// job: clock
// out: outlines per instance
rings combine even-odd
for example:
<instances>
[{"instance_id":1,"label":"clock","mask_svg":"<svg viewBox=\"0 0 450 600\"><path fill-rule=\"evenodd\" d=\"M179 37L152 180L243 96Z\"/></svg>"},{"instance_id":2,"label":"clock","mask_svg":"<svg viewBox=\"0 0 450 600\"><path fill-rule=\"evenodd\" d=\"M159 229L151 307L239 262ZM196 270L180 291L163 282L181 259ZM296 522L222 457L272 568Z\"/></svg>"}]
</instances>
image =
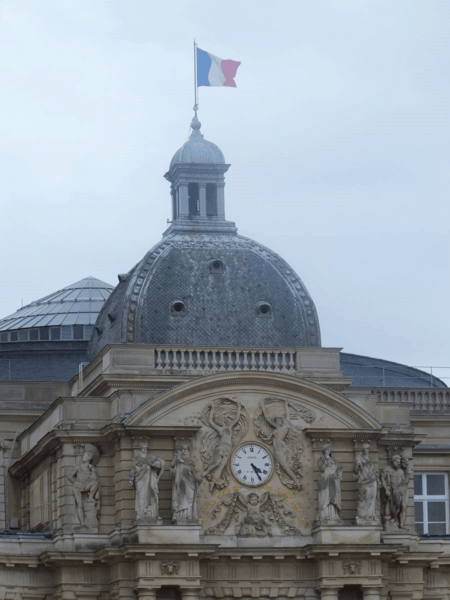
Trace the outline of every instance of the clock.
<instances>
[{"instance_id":1,"label":"clock","mask_svg":"<svg viewBox=\"0 0 450 600\"><path fill-rule=\"evenodd\" d=\"M234 476L239 482L248 486L258 486L268 481L272 474L273 470L273 460L271 455L267 449L258 443L250 443L243 444L233 452L231 462L231 469Z\"/></svg>"}]
</instances>

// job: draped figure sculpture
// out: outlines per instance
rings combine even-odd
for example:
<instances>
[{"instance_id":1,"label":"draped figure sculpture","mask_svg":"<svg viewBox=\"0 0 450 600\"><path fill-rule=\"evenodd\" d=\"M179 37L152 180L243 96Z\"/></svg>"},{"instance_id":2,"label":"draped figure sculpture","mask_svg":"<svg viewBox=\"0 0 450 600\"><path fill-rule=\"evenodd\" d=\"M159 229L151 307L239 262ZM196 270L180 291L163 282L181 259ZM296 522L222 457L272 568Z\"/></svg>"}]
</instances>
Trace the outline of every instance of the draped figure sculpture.
<instances>
[{"instance_id":1,"label":"draped figure sculpture","mask_svg":"<svg viewBox=\"0 0 450 600\"><path fill-rule=\"evenodd\" d=\"M323 447L322 453L317 463L320 474L318 481L319 508L317 517L315 521L315 525L342 525L343 522L339 515L341 507L341 490L342 466L332 455L331 446L328 444Z\"/></svg>"},{"instance_id":2,"label":"draped figure sculpture","mask_svg":"<svg viewBox=\"0 0 450 600\"><path fill-rule=\"evenodd\" d=\"M361 446L361 451L355 460L353 477L358 482L359 494L357 509L356 524L363 526L369 525L374 526L379 525L379 491L380 483L378 475L375 471L372 463L369 457L370 446L370 442L363 442Z\"/></svg>"},{"instance_id":3,"label":"draped figure sculpture","mask_svg":"<svg viewBox=\"0 0 450 600\"><path fill-rule=\"evenodd\" d=\"M139 456L135 457L133 461L134 466L130 473L130 485L135 486L135 505L136 519L144 519L152 523L161 524L162 522L159 516L159 482L164 470L165 461L160 456L148 454L148 444L142 444L140 450Z\"/></svg>"},{"instance_id":4,"label":"draped figure sculpture","mask_svg":"<svg viewBox=\"0 0 450 600\"><path fill-rule=\"evenodd\" d=\"M198 524L197 505L197 498L199 486L202 480L198 475L194 461L190 459L189 454L190 447L188 443L181 442L176 448L174 457L171 466L173 477L172 499L173 521L176 524Z\"/></svg>"}]
</instances>

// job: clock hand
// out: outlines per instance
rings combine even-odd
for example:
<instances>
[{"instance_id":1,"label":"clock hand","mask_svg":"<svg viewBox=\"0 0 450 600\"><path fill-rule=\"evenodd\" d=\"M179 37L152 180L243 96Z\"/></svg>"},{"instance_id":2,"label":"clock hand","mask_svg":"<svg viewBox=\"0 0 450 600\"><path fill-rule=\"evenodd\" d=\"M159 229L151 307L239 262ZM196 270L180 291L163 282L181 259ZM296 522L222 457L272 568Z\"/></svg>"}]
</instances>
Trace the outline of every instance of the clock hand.
<instances>
[{"instance_id":1,"label":"clock hand","mask_svg":"<svg viewBox=\"0 0 450 600\"><path fill-rule=\"evenodd\" d=\"M261 472L262 471L258 468L252 463L251 462L251 466L255 472L255 473L260 481L262 481L261 476L260 478L259 472Z\"/></svg>"}]
</instances>

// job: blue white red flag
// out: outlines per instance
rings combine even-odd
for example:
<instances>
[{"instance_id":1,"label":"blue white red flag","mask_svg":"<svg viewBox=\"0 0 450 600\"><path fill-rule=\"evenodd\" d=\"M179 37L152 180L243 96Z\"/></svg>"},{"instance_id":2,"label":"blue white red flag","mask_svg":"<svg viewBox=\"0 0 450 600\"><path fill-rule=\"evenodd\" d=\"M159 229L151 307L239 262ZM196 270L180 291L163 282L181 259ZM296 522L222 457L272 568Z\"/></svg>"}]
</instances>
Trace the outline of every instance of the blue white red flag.
<instances>
[{"instance_id":1,"label":"blue white red flag","mask_svg":"<svg viewBox=\"0 0 450 600\"><path fill-rule=\"evenodd\" d=\"M237 87L234 78L238 68L241 63L237 61L229 60L224 60L197 47L197 86L220 86Z\"/></svg>"}]
</instances>

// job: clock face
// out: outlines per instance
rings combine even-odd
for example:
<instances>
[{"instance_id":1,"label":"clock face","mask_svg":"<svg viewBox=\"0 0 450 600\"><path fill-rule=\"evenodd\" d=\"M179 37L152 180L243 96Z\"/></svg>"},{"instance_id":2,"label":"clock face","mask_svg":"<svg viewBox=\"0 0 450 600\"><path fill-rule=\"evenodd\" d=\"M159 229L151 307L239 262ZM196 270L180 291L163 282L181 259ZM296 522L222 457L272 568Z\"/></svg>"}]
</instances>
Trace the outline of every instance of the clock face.
<instances>
[{"instance_id":1,"label":"clock face","mask_svg":"<svg viewBox=\"0 0 450 600\"><path fill-rule=\"evenodd\" d=\"M234 452L232 457L231 466L233 474L238 481L248 486L257 486L262 484L268 480L272 474L273 468L273 461L269 452L261 445L254 443L247 443Z\"/></svg>"}]
</instances>

